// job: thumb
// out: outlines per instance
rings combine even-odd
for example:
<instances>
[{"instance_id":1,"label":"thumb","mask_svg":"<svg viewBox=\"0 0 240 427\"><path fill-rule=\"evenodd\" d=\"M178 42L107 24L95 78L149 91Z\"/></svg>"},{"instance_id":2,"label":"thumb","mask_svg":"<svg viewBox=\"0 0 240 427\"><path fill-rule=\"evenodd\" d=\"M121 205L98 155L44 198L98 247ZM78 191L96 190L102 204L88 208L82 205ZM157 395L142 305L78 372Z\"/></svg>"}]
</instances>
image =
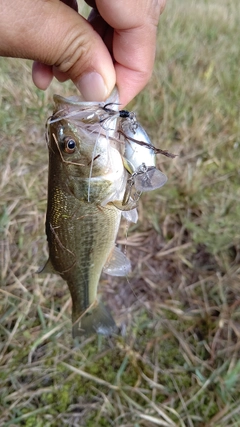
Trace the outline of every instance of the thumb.
<instances>
[{"instance_id":1,"label":"thumb","mask_svg":"<svg viewBox=\"0 0 240 427\"><path fill-rule=\"evenodd\" d=\"M54 69L54 74L58 73L71 79L79 89L87 100L103 100L107 98L115 85L116 78L112 59L103 41L88 22L76 12L65 4L58 0L47 1L43 0L9 0L4 6L0 15L0 55L31 59L48 66L48 71ZM36 66L35 79L37 84L39 76Z\"/></svg>"}]
</instances>

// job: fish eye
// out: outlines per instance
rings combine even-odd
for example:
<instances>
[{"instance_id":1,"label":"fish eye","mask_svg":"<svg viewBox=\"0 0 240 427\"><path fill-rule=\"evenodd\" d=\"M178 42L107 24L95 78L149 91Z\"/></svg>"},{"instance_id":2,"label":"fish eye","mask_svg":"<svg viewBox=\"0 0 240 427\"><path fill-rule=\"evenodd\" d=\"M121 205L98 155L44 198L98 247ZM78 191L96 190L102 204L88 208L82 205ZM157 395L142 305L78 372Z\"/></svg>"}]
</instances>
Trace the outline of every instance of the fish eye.
<instances>
[{"instance_id":1,"label":"fish eye","mask_svg":"<svg viewBox=\"0 0 240 427\"><path fill-rule=\"evenodd\" d=\"M76 147L76 143L72 138L68 137L67 136L64 140L64 151L67 153L71 154L75 151Z\"/></svg>"}]
</instances>

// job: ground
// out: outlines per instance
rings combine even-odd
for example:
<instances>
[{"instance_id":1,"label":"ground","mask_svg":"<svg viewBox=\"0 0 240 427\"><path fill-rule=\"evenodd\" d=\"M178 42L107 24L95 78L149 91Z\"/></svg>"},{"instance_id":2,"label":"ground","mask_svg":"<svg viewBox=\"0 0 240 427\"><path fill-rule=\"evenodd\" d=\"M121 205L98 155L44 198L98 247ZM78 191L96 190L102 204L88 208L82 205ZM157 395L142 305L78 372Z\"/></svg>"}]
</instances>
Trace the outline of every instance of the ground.
<instances>
[{"instance_id":1,"label":"ground","mask_svg":"<svg viewBox=\"0 0 240 427\"><path fill-rule=\"evenodd\" d=\"M153 76L145 90L129 105L151 137L153 144L179 155L173 160L158 155L158 166L169 178L164 188L142 196L139 205L139 222L133 226L122 222L117 243L126 251L134 269L129 278L112 279L106 275L101 278L100 291L125 335L113 338L91 337L77 344L71 338L71 302L67 286L57 275L35 275L37 268L47 260L47 248L44 227L46 206L48 158L44 135L46 118L52 113L52 94L71 95L77 91L70 83L62 84L55 82L47 92L38 91L31 82L29 61L0 58L0 188L0 399L1 427L99 426L144 427L164 426L195 427L240 427L240 285L240 180L239 157L240 137L239 114L240 84L239 76L240 62L240 6L238 1L171 0L168 4L159 24L157 56Z\"/></svg>"}]
</instances>

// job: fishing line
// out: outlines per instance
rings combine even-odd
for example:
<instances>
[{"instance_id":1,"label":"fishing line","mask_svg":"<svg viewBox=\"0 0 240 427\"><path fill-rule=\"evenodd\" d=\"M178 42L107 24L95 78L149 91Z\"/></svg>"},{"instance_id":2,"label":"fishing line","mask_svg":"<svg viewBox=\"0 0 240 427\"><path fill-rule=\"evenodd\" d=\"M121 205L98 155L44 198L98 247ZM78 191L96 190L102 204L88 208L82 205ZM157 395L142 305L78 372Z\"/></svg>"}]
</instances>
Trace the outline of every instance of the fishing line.
<instances>
[{"instance_id":1,"label":"fishing line","mask_svg":"<svg viewBox=\"0 0 240 427\"><path fill-rule=\"evenodd\" d=\"M51 116L50 119L52 119L49 123L51 124L62 120L65 119L71 118L76 116L80 116L79 119L80 120L85 118L86 119L89 117L86 117L86 112L82 112L81 110L77 111L79 110L75 111L72 111L67 114L63 115L59 115L59 110L56 114L59 116L55 117L54 116L56 115ZM65 110L60 110L60 112L63 111Z\"/></svg>"},{"instance_id":2,"label":"fishing line","mask_svg":"<svg viewBox=\"0 0 240 427\"><path fill-rule=\"evenodd\" d=\"M64 112L64 109L60 110L57 112L58 116L54 118L54 114L52 117L52 120L50 120L50 123L54 123L63 119L66 119L74 117L79 116L79 120L82 121L83 119L88 120L93 119L95 114L96 114L98 121L98 123L102 123L100 122L107 119L110 117L102 118L104 119L101 118L102 114L101 113L103 109L104 111L103 104L93 104L88 106L84 109L82 108L78 110L72 111L64 115L59 115L59 113ZM70 106L74 107L74 104Z\"/></svg>"},{"instance_id":3,"label":"fishing line","mask_svg":"<svg viewBox=\"0 0 240 427\"><path fill-rule=\"evenodd\" d=\"M144 296L141 298L137 295L134 289L131 284L131 278L130 280L129 276L125 276L127 283L129 287L129 288L136 299L136 301L137 301L145 308L147 312L151 313L151 310L147 308L145 304L144 303ZM130 221L128 220L126 220L125 233L126 242L128 239L128 234L130 223ZM127 255L127 243L126 245L125 243L123 252L126 257Z\"/></svg>"},{"instance_id":4,"label":"fishing line","mask_svg":"<svg viewBox=\"0 0 240 427\"><path fill-rule=\"evenodd\" d=\"M66 251L70 254L75 258L71 266L64 270L60 271L59 270L59 274L62 274L69 271L73 268L76 263L76 255L69 249L63 245L60 239L55 230L59 228L60 227L53 227L51 223L49 223L50 230L51 230L56 239L56 240L60 247L61 248Z\"/></svg>"},{"instance_id":5,"label":"fishing line","mask_svg":"<svg viewBox=\"0 0 240 427\"><path fill-rule=\"evenodd\" d=\"M100 134L101 133L99 133L96 139L96 140L92 154L92 158L90 167L88 185L88 202L90 202L90 194L91 180L93 167L93 163L94 159L96 156L96 152L98 141Z\"/></svg>"}]
</instances>

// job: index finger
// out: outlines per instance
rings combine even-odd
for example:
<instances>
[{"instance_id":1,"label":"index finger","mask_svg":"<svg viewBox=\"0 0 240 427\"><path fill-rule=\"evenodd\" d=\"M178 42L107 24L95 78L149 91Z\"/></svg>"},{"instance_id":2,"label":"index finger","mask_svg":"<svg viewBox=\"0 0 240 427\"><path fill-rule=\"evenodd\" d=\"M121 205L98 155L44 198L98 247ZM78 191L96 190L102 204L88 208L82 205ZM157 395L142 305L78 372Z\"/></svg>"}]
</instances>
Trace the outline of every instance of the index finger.
<instances>
[{"instance_id":1,"label":"index finger","mask_svg":"<svg viewBox=\"0 0 240 427\"><path fill-rule=\"evenodd\" d=\"M151 77L155 56L156 40L157 28L159 17L164 8L166 0L110 0L96 0L96 6L101 16L113 29L112 52L116 74L116 80L121 104L125 105L133 99L135 95L141 91Z\"/></svg>"}]
</instances>

